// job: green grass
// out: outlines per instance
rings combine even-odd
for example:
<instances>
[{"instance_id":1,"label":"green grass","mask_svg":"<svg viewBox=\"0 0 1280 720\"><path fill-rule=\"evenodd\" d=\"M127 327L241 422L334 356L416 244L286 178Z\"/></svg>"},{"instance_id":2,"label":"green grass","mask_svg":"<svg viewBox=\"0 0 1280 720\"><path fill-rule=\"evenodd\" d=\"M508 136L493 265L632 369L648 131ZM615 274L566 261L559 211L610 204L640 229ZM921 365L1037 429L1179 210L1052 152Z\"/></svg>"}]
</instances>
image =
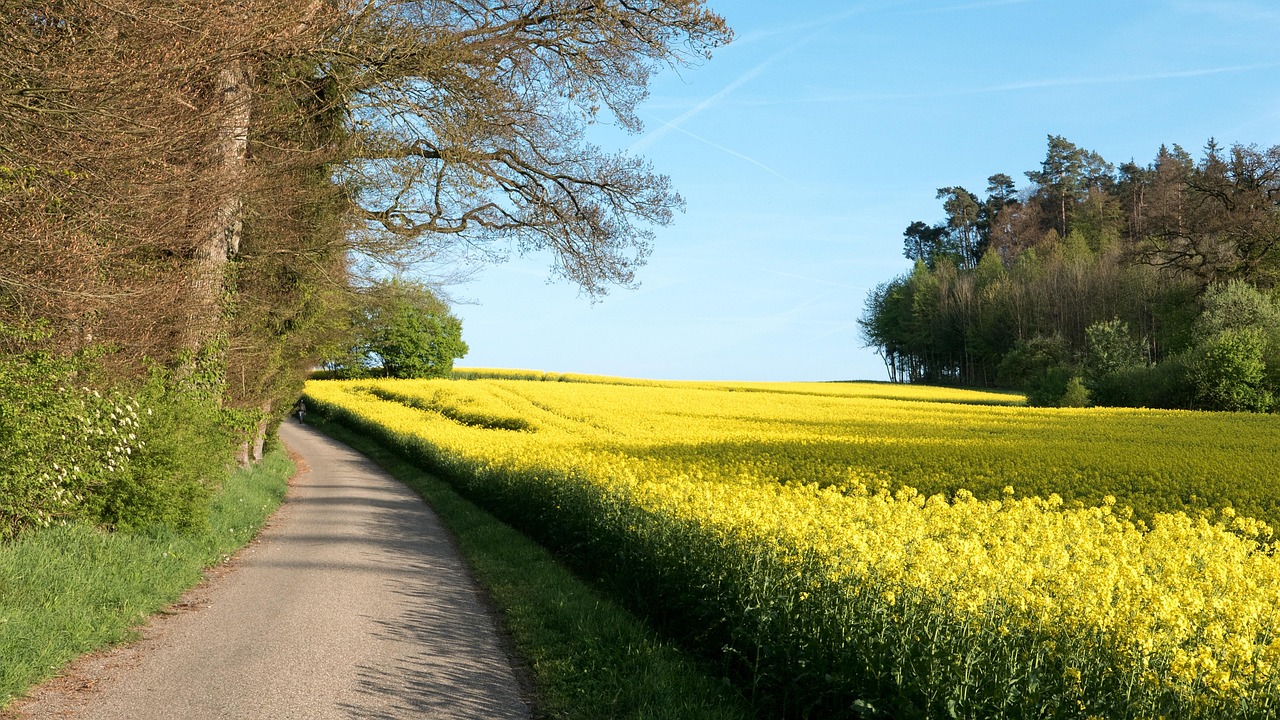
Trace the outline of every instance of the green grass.
<instances>
[{"instance_id":1,"label":"green grass","mask_svg":"<svg viewBox=\"0 0 1280 720\"><path fill-rule=\"evenodd\" d=\"M461 550L498 607L520 655L529 665L537 690L537 714L539 718L573 720L728 720L753 716L745 700L706 667L681 652L627 612L606 599L571 574L543 548L458 495L447 483L439 480L387 448L334 422L316 425L327 434L359 450L423 496L457 538Z\"/></svg>"},{"instance_id":2,"label":"green grass","mask_svg":"<svg viewBox=\"0 0 1280 720\"><path fill-rule=\"evenodd\" d=\"M0 547L0 708L81 654L133 638L136 627L152 613L175 601L184 591L202 580L202 571L246 544L281 502L294 467L282 450L276 450L254 469L229 473L213 501L209 525L201 531L181 533L161 529L146 533L109 533L84 525L69 525L32 531Z\"/></svg>"}]
</instances>

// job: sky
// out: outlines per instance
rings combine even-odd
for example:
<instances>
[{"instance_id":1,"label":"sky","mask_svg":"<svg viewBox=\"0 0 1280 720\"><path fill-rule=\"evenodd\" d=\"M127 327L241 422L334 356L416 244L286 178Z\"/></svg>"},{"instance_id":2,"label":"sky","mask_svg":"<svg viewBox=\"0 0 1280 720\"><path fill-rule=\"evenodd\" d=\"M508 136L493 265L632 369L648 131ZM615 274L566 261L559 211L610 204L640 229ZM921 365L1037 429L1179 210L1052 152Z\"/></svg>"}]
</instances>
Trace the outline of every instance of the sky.
<instances>
[{"instance_id":1,"label":"sky","mask_svg":"<svg viewBox=\"0 0 1280 720\"><path fill-rule=\"evenodd\" d=\"M652 255L637 274L638 289L618 288L594 303L570 283L549 280L550 256L535 253L485 268L468 282L448 288L471 350L458 366L516 368L661 379L815 381L887 378L880 358L863 345L857 325L869 289L911 269L902 252L902 230L915 219L933 223L944 219L937 188L960 185L984 197L989 175L1004 172L1026 186L1025 171L1039 168L1050 135L1059 135L1114 162L1151 163L1161 145L1179 144L1198 158L1206 142L1280 145L1280 5L1273 0L1158 1L1152 0L899 0L893 1L709 0L735 32L735 40L699 67L656 74L639 113L647 126L637 136L604 127L590 138L604 147L641 154L671 179L688 204L670 226L658 228Z\"/></svg>"}]
</instances>

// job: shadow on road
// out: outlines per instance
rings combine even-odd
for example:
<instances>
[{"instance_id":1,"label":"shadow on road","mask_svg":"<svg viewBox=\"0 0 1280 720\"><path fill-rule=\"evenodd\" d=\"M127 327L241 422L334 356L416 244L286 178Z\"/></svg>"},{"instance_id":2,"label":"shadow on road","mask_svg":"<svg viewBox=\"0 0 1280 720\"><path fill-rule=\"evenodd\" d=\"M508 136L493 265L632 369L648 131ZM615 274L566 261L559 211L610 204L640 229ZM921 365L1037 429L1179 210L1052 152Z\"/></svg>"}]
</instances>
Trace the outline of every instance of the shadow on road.
<instances>
[{"instance_id":1,"label":"shadow on road","mask_svg":"<svg viewBox=\"0 0 1280 720\"><path fill-rule=\"evenodd\" d=\"M370 574L369 582L380 582L390 605L362 618L369 625L369 641L395 648L390 662L356 664L356 699L338 705L351 718L386 720L402 718L470 718L526 720L530 717L494 620L449 535L423 501L368 460L326 437L345 452L324 468L311 467L320 476L307 486L316 491L294 498L295 510L322 517L322 522L310 523L311 532L288 537L290 543L347 543L357 550L344 556L357 559L345 570ZM343 479L367 474L382 477L386 482L372 489L368 484Z\"/></svg>"}]
</instances>

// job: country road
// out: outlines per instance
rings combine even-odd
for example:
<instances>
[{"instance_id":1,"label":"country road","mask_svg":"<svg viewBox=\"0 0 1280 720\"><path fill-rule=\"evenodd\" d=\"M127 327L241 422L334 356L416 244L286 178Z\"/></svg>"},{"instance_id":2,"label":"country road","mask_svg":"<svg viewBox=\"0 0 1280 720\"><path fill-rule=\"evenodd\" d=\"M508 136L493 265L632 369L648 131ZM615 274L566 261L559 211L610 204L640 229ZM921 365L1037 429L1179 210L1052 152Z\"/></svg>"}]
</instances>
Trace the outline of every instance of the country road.
<instances>
[{"instance_id":1,"label":"country road","mask_svg":"<svg viewBox=\"0 0 1280 720\"><path fill-rule=\"evenodd\" d=\"M291 421L281 427L280 437L303 460L284 507L229 571L187 600L196 610L161 617L138 643L91 660L18 706L19 717L130 720L290 718L322 719L460 718L494 720L530 718L530 710L494 621L456 550L432 511L414 494L348 447Z\"/></svg>"}]
</instances>

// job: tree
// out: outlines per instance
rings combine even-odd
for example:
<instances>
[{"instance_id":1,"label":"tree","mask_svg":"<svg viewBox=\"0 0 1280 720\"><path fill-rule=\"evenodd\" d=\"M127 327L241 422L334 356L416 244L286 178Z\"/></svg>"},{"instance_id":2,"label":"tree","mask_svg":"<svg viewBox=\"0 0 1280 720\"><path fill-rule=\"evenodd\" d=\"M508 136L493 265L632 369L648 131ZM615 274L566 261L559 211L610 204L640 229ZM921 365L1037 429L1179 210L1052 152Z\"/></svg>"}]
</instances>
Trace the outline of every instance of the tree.
<instances>
[{"instance_id":1,"label":"tree","mask_svg":"<svg viewBox=\"0 0 1280 720\"><path fill-rule=\"evenodd\" d=\"M1148 193L1150 205L1138 234L1131 239L1136 260L1192 276L1203 286L1236 278L1268 288L1280 281L1280 176L1280 146L1264 149L1236 144L1226 153L1211 139L1200 162L1192 164L1189 158L1164 154L1158 159Z\"/></svg>"},{"instance_id":2,"label":"tree","mask_svg":"<svg viewBox=\"0 0 1280 720\"><path fill-rule=\"evenodd\" d=\"M554 272L596 296L612 284L628 284L648 253L654 225L666 225L683 202L666 177L654 173L644 158L605 152L583 140L583 127L606 114L630 132L641 128L634 106L645 97L648 78L659 66L693 64L731 38L722 18L705 8L703 0L514 0L496 3L491 0L375 0L347 12L322 51L325 72L344 99L352 121L343 178L354 215L361 221L357 249L384 258L393 253L439 258L457 250L497 256L512 244L520 251L549 250Z\"/></svg>"},{"instance_id":3,"label":"tree","mask_svg":"<svg viewBox=\"0 0 1280 720\"><path fill-rule=\"evenodd\" d=\"M1143 354L1143 348L1146 343L1132 337L1127 323L1116 318L1109 321L1094 322L1085 329L1087 347L1084 361L1085 377L1092 387L1107 377L1145 365Z\"/></svg>"},{"instance_id":4,"label":"tree","mask_svg":"<svg viewBox=\"0 0 1280 720\"><path fill-rule=\"evenodd\" d=\"M950 244L955 248L959 267L966 269L971 269L976 266L985 250L980 231L980 222L982 207L978 198L963 187L955 186L938 189L936 199L944 199L944 210L947 216L946 227L948 234L952 239Z\"/></svg>"},{"instance_id":5,"label":"tree","mask_svg":"<svg viewBox=\"0 0 1280 720\"><path fill-rule=\"evenodd\" d=\"M1060 237L1065 237L1070 231L1070 218L1075 206L1091 188L1105 189L1112 184L1114 168L1095 152L1084 150L1061 136L1049 135L1046 157L1039 171L1029 171L1024 174L1043 190L1046 204L1054 208L1054 226Z\"/></svg>"},{"instance_id":6,"label":"tree","mask_svg":"<svg viewBox=\"0 0 1280 720\"><path fill-rule=\"evenodd\" d=\"M46 322L63 352L107 345L114 373L139 375L147 362L194 370L199 360L228 380L222 402L267 414L294 388L327 332L321 310L368 269L427 259L434 269L498 258L506 251L549 250L554 270L595 296L612 284L628 284L647 254L653 226L668 223L683 200L642 158L599 150L583 140L585 125L610 118L632 132L641 129L634 111L654 70L698 63L732 36L722 19L697 0L514 0L374 0L361 4L322 0L250 0L206 4L192 0L13 0L0 5L0 238L0 322Z\"/></svg>"},{"instance_id":7,"label":"tree","mask_svg":"<svg viewBox=\"0 0 1280 720\"><path fill-rule=\"evenodd\" d=\"M985 256L987 250L991 245L993 231L996 227L1006 207L1018 205L1017 190L1014 181L1008 174L998 173L988 177L987 196L980 209L978 221L978 226L980 237L979 247L981 256Z\"/></svg>"},{"instance_id":8,"label":"tree","mask_svg":"<svg viewBox=\"0 0 1280 720\"><path fill-rule=\"evenodd\" d=\"M997 173L988 177L988 206L995 211L1007 204L1017 201L1017 189L1012 177L1004 173Z\"/></svg>"},{"instance_id":9,"label":"tree","mask_svg":"<svg viewBox=\"0 0 1280 720\"><path fill-rule=\"evenodd\" d=\"M863 315L857 320L865 347L874 347L884 362L891 382L906 382L910 380L908 357L908 344L904 336L909 323L911 304L907 279L902 277L876 285L868 294Z\"/></svg>"},{"instance_id":10,"label":"tree","mask_svg":"<svg viewBox=\"0 0 1280 720\"><path fill-rule=\"evenodd\" d=\"M1196 349L1188 368L1188 376L1195 393L1195 400L1199 408L1213 410L1266 412L1274 406L1274 392L1268 387L1264 355L1266 340L1258 329L1227 329L1202 342Z\"/></svg>"},{"instance_id":11,"label":"tree","mask_svg":"<svg viewBox=\"0 0 1280 720\"><path fill-rule=\"evenodd\" d=\"M950 249L947 244L947 228L940 225L929 225L921 221L914 221L903 231L904 241L904 257L917 262L922 262L932 269L938 259L948 254Z\"/></svg>"},{"instance_id":12,"label":"tree","mask_svg":"<svg viewBox=\"0 0 1280 720\"><path fill-rule=\"evenodd\" d=\"M1273 335L1280 339L1280 304L1272 297L1243 281L1234 280L1224 283L1211 285L1201 298L1202 312L1195 322L1194 331L1197 338L1203 340L1228 330L1257 330L1266 335Z\"/></svg>"},{"instance_id":13,"label":"tree","mask_svg":"<svg viewBox=\"0 0 1280 720\"><path fill-rule=\"evenodd\" d=\"M1058 398L1057 407L1072 407L1076 408L1089 406L1091 402L1090 392L1084 383L1082 378L1078 376L1074 376L1069 379L1066 384L1062 395Z\"/></svg>"},{"instance_id":14,"label":"tree","mask_svg":"<svg viewBox=\"0 0 1280 720\"><path fill-rule=\"evenodd\" d=\"M375 282L354 300L348 339L343 351L330 358L330 366L344 376L359 376L378 368L387 376L401 378L449 377L455 359L463 357L469 349L462 339L462 323L450 312L446 303L425 284L397 279Z\"/></svg>"}]
</instances>

